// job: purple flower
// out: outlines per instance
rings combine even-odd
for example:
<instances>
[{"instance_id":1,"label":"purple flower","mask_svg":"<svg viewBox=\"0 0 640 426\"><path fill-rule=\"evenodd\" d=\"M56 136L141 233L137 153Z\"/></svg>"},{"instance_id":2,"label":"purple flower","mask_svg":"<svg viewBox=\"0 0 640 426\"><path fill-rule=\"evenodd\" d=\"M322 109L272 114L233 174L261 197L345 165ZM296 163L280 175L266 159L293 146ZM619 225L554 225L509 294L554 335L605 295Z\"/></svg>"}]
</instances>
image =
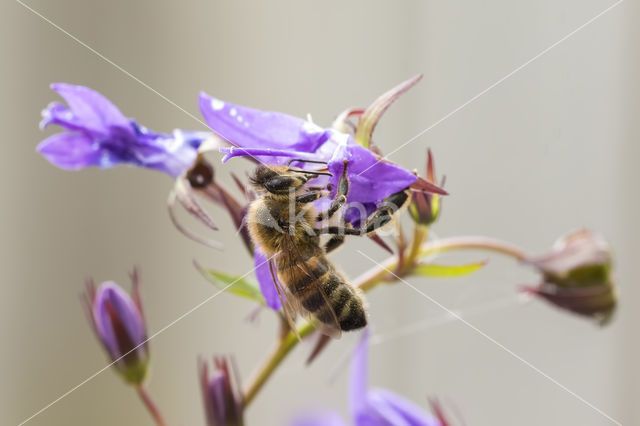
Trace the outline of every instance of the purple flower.
<instances>
[{"instance_id":1,"label":"purple flower","mask_svg":"<svg viewBox=\"0 0 640 426\"><path fill-rule=\"evenodd\" d=\"M86 87L60 83L55 83L50 86L61 95L68 106L55 101L42 111L43 118L40 124L42 129L51 124L59 125L66 131L52 135L40 143L37 150L53 164L63 169L76 170L91 166L109 168L119 164L129 164L165 172L175 178L189 168L196 158L198 146L209 137L210 133L175 130L172 135L156 133L125 117L116 106L98 92Z\"/></svg>"},{"instance_id":2,"label":"purple flower","mask_svg":"<svg viewBox=\"0 0 640 426\"><path fill-rule=\"evenodd\" d=\"M228 141L233 147L220 149L227 154L222 161L238 156L249 156L258 161L269 164L286 164L292 159L301 159L327 162L329 171L334 175L327 180L336 188L344 166L344 160L348 160L348 175L350 186L347 202L364 206L366 214L370 214L382 200L390 195L403 190L415 184L418 180L414 173L388 161L366 148L356 143L352 136L332 128L324 129L311 122L277 112L262 111L225 102L201 92L199 103L201 112L211 129L222 138ZM346 219L355 225L363 218L354 215L353 209L347 209ZM422 186L426 186L433 192L446 193L435 185L421 181ZM308 168L313 167L305 163L292 163L295 167ZM325 178L318 178L317 184L323 184Z\"/></svg>"},{"instance_id":3,"label":"purple flower","mask_svg":"<svg viewBox=\"0 0 640 426\"><path fill-rule=\"evenodd\" d=\"M594 318L604 325L611 318L616 306L616 291L611 275L611 269L612 261L610 247L604 238L586 229L583 229L569 234L558 239L549 253L539 257L528 259L527 262L537 268L543 274L543 282L536 287L524 287L525 291L542 298L554 305L577 314Z\"/></svg>"},{"instance_id":4,"label":"purple flower","mask_svg":"<svg viewBox=\"0 0 640 426\"><path fill-rule=\"evenodd\" d=\"M147 333L140 298L137 274L134 270L132 277L133 284L132 293L133 299L120 287L116 283L109 281L102 283L96 291L92 281L88 282L85 300L90 320L96 335L104 347L109 357L114 363L114 367L127 382L138 385L143 382L147 372L149 360L149 353L147 343Z\"/></svg>"},{"instance_id":5,"label":"purple flower","mask_svg":"<svg viewBox=\"0 0 640 426\"><path fill-rule=\"evenodd\" d=\"M232 372L229 363L226 358L214 358L214 364L216 371L210 377L208 364L200 360L199 365L202 392L207 422L207 426L239 426L243 424L243 406L241 397L236 390L237 384L233 381Z\"/></svg>"},{"instance_id":6,"label":"purple flower","mask_svg":"<svg viewBox=\"0 0 640 426\"><path fill-rule=\"evenodd\" d=\"M385 389L375 388L369 388L368 381L368 352L369 333L367 329L356 349L353 357L350 378L350 387L349 396L351 424L355 426L443 426L439 420L421 408L405 398ZM295 420L294 426L314 426L318 425L335 426L343 426L347 424L336 413L325 413Z\"/></svg>"}]
</instances>

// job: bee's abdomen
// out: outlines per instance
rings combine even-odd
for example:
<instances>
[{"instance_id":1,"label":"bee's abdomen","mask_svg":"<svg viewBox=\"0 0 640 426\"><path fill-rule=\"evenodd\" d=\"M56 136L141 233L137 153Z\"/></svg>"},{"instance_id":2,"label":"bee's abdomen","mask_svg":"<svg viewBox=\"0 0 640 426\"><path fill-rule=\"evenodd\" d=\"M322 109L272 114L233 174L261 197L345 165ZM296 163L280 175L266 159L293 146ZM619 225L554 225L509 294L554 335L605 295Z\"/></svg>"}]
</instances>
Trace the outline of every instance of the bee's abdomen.
<instances>
[{"instance_id":1,"label":"bee's abdomen","mask_svg":"<svg viewBox=\"0 0 640 426\"><path fill-rule=\"evenodd\" d=\"M336 317L341 330L348 331L364 327L367 323L364 304L358 292L341 277L326 260L316 256L313 262L309 262L314 267L312 276L306 274L295 283L290 283L290 290L300 296L303 307L314 315L321 322L335 327Z\"/></svg>"}]
</instances>

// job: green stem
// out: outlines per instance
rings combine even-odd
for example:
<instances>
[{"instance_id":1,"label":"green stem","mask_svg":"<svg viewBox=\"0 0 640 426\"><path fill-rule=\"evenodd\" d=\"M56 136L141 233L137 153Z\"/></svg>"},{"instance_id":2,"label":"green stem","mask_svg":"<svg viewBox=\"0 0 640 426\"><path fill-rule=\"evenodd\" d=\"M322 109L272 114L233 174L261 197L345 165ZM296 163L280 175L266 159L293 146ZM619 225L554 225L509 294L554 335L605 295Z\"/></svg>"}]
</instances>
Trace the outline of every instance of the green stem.
<instances>
[{"instance_id":1,"label":"green stem","mask_svg":"<svg viewBox=\"0 0 640 426\"><path fill-rule=\"evenodd\" d=\"M287 333L278 343L250 383L245 391L243 400L245 409L249 405L265 383L282 361L299 342L314 331L313 325L309 323L305 323L297 327L297 334L292 332ZM397 259L394 256L386 261L379 267L371 270L362 275L354 281L354 285L364 291L368 291L386 279L389 275L389 270L393 270L397 265ZM297 335L301 336L299 341Z\"/></svg>"},{"instance_id":2,"label":"green stem","mask_svg":"<svg viewBox=\"0 0 640 426\"><path fill-rule=\"evenodd\" d=\"M405 265L403 265L403 273L409 272L417 263L419 259L420 251L421 247L426 240L428 233L428 227L423 225L414 224L414 230L412 242L407 257Z\"/></svg>"},{"instance_id":3,"label":"green stem","mask_svg":"<svg viewBox=\"0 0 640 426\"><path fill-rule=\"evenodd\" d=\"M483 237L454 237L434 241L429 243L423 244L420 251L420 257L426 256L449 251L462 250L469 250L471 249L493 251L511 257L519 261L523 261L527 259L527 255L519 248L509 243L500 240Z\"/></svg>"},{"instance_id":4,"label":"green stem","mask_svg":"<svg viewBox=\"0 0 640 426\"><path fill-rule=\"evenodd\" d=\"M403 274L408 274L413 264L422 257L448 251L473 249L488 250L512 257L520 261L526 259L526 255L518 248L508 243L498 240L482 237L458 237L445 239L424 243L428 231L427 227L416 225L414 236L408 255L402 268ZM298 343L314 331L314 327L309 323L304 323L297 328L297 333L289 332L281 339L244 392L244 405L245 409L252 401L276 369ZM397 280L389 271L396 270L399 261L397 255L389 258L376 267L366 272L354 280L353 284L364 292L369 291L385 281ZM299 341L297 335L301 336Z\"/></svg>"},{"instance_id":5,"label":"green stem","mask_svg":"<svg viewBox=\"0 0 640 426\"><path fill-rule=\"evenodd\" d=\"M256 395L281 362L298 343L298 339L295 333L289 332L276 346L256 375L244 393L243 401L244 409L250 404ZM298 328L298 333L301 340L315 330L310 323L306 323Z\"/></svg>"}]
</instances>

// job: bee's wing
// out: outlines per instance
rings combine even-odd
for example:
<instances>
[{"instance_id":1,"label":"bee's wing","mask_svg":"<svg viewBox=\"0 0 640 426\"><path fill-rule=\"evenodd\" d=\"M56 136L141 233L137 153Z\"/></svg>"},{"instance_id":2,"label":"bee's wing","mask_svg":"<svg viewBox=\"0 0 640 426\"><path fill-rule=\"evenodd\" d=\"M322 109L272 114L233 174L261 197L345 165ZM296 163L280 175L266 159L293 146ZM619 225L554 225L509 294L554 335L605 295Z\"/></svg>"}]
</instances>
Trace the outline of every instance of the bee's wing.
<instances>
[{"instance_id":1,"label":"bee's wing","mask_svg":"<svg viewBox=\"0 0 640 426\"><path fill-rule=\"evenodd\" d=\"M282 306L284 315L291 329L296 335L299 341L301 339L298 333L295 321L301 307L296 306L294 297L287 294L287 290L286 287L281 285L274 270L274 261L271 257L268 262L274 285Z\"/></svg>"},{"instance_id":2,"label":"bee's wing","mask_svg":"<svg viewBox=\"0 0 640 426\"><path fill-rule=\"evenodd\" d=\"M293 309L300 315L311 322L317 330L324 334L337 339L341 337L341 329L338 318L333 308L329 298L324 291L321 285L315 285L315 289L322 297L322 310L326 309L330 315L330 321L326 322L320 321L314 314L303 307L299 299L288 290L287 286L280 286L282 291L290 306ZM298 246L295 242L292 236L285 232L285 239L287 247L285 248L288 255L293 256L296 262L290 262L294 267L301 268L305 274L313 278L317 278L312 270L308 266L304 260Z\"/></svg>"}]
</instances>

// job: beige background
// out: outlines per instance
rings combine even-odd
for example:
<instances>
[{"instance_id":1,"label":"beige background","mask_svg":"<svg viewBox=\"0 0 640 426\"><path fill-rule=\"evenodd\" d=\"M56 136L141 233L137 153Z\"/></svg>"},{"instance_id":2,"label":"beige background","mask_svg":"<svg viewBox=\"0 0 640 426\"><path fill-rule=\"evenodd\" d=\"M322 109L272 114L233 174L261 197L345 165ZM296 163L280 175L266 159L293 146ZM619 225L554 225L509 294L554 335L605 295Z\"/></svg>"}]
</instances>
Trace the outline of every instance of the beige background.
<instances>
[{"instance_id":1,"label":"beige background","mask_svg":"<svg viewBox=\"0 0 640 426\"><path fill-rule=\"evenodd\" d=\"M511 240L533 251L542 253L559 234L583 225L603 231L616 250L616 274L622 301L615 321L604 330L536 301L522 305L514 297L516 285L535 281L536 275L498 257L472 278L411 282L445 305L469 316L470 322L624 425L640 424L637 405L640 347L637 342L637 243L638 124L638 5L626 1L394 155L392 160L421 169L426 147L432 147L451 193L435 231L440 236L483 234ZM349 2L75 1L29 0L28 4L196 116L199 89L236 103L301 115L311 112L316 122L326 124L346 106L362 105L409 76L424 72L425 79L388 112L375 137L388 153L614 3L600 0L470 1ZM164 207L171 180L154 172L123 167L108 171L63 172L51 166L33 151L44 135L37 128L40 109L56 97L47 84L62 81L91 86L111 98L126 114L159 131L203 128L199 123L14 1L0 4L1 29L0 110L3 134L0 180L3 207L0 217L2 288L0 304L0 424L16 425L104 366L106 361L84 318L78 299L86 275L127 284L127 271L136 263L142 268L144 299L152 332L165 326L215 291L192 267L192 260L241 274L252 266L223 211L214 212L223 229L215 236L227 244L226 252L213 252L182 237L171 225ZM425 405L427 396L437 395L456 405L469 425L608 425L607 419L458 321L419 327L401 338L384 337L411 323L437 324L443 311L405 286L379 289L369 297L375 333L383 336L371 352L371 381ZM234 352L245 379L270 346L276 322L265 312L258 327L243 322L252 306L229 295L219 296L151 341L154 374L149 386L172 425L204 424L196 373L196 356ZM247 414L249 425L284 424L295 413L310 407L346 409L346 366L342 363L357 339L352 335L335 344L309 371L301 365L308 348L297 350L283 369L276 374ZM110 371L105 371L32 420L29 425L151 425L134 393ZM357 240L341 251L339 263L352 276L372 266L355 249L382 260L384 252ZM228 172L246 166L239 160L217 168L219 178L229 183ZM464 255L465 260L485 257L480 253Z\"/></svg>"}]
</instances>

